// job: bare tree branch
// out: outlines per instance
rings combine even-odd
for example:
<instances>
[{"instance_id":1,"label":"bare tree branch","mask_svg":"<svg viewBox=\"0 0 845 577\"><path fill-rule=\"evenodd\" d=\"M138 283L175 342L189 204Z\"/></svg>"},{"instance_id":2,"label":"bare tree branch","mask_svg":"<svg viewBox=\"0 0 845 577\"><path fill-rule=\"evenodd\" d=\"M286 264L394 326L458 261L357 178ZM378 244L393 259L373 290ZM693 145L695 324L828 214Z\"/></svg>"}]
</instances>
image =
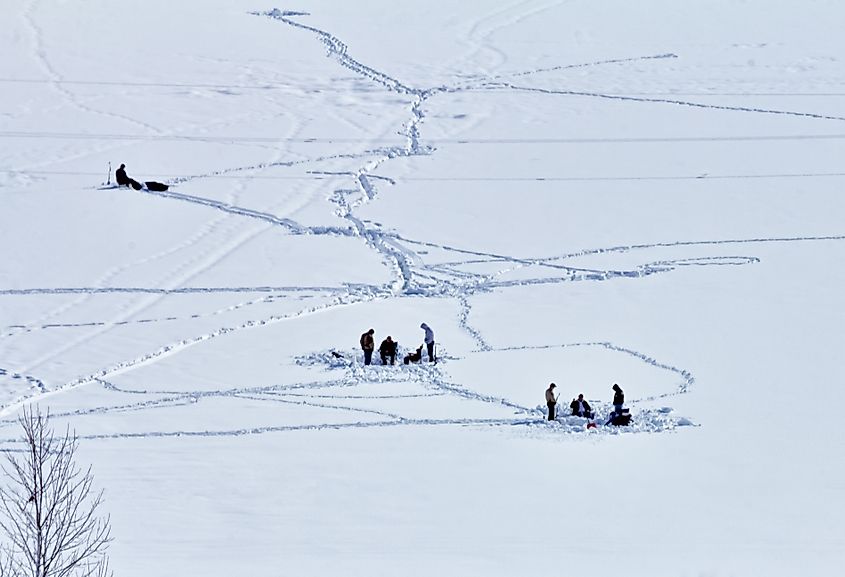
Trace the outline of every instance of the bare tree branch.
<instances>
[{"instance_id":1,"label":"bare tree branch","mask_svg":"<svg viewBox=\"0 0 845 577\"><path fill-rule=\"evenodd\" d=\"M93 492L93 475L90 467L82 471L74 461L79 440L69 427L62 436L57 436L49 425L49 412L42 414L39 407L23 409L19 422L23 430L23 439L26 449L17 455L8 452L6 464L0 467L5 483L0 488L0 528L9 540L9 546L0 548L0 577L110 577L112 573L108 565L107 550L112 540L109 517L99 517L98 512L104 492Z\"/></svg>"}]
</instances>

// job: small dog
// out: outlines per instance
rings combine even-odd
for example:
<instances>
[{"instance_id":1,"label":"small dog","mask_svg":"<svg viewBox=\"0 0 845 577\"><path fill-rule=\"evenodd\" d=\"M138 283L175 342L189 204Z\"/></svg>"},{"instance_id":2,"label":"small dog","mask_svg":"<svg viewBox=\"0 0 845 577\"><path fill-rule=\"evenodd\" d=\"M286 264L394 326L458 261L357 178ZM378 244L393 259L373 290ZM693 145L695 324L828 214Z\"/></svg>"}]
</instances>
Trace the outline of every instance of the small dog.
<instances>
[{"instance_id":1,"label":"small dog","mask_svg":"<svg viewBox=\"0 0 845 577\"><path fill-rule=\"evenodd\" d=\"M417 363L421 361L422 355L423 345L419 345L421 346L415 350L417 352L409 354L404 357L404 364L408 364L412 362Z\"/></svg>"}]
</instances>

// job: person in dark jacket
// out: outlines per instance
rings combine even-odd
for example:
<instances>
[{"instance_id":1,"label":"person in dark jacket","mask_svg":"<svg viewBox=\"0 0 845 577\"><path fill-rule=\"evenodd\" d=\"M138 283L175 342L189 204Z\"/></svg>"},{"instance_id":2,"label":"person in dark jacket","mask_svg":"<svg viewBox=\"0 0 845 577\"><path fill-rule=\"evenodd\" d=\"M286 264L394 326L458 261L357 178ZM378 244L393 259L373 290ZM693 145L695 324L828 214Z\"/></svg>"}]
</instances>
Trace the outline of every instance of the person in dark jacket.
<instances>
[{"instance_id":1,"label":"person in dark jacket","mask_svg":"<svg viewBox=\"0 0 845 577\"><path fill-rule=\"evenodd\" d=\"M121 164L119 168L115 171L116 183L120 186L130 186L130 180L127 175L125 169L125 164Z\"/></svg>"},{"instance_id":2,"label":"person in dark jacket","mask_svg":"<svg viewBox=\"0 0 845 577\"><path fill-rule=\"evenodd\" d=\"M397 348L397 343L393 341L391 336L388 336L381 344L379 349L382 365L386 365L389 358L391 366L395 364Z\"/></svg>"},{"instance_id":3,"label":"person in dark jacket","mask_svg":"<svg viewBox=\"0 0 845 577\"><path fill-rule=\"evenodd\" d=\"M361 335L360 342L361 347L364 353L364 365L371 365L372 356L374 349L374 340L373 336L375 331L371 328L366 332Z\"/></svg>"},{"instance_id":4,"label":"person in dark jacket","mask_svg":"<svg viewBox=\"0 0 845 577\"><path fill-rule=\"evenodd\" d=\"M555 420L555 410L557 402L557 398L554 394L554 390L556 387L556 383L551 383L549 387L545 392L545 399L547 404L548 410L548 420L551 421Z\"/></svg>"},{"instance_id":5,"label":"person in dark jacket","mask_svg":"<svg viewBox=\"0 0 845 577\"><path fill-rule=\"evenodd\" d=\"M615 411L617 414L621 413L624 403L624 393L618 384L614 384L612 388L614 391L613 404Z\"/></svg>"},{"instance_id":6,"label":"person in dark jacket","mask_svg":"<svg viewBox=\"0 0 845 577\"><path fill-rule=\"evenodd\" d=\"M578 397L571 402L570 407L572 416L577 416L590 419L594 417L590 406L584 398L583 394L579 394Z\"/></svg>"},{"instance_id":7,"label":"person in dark jacket","mask_svg":"<svg viewBox=\"0 0 845 577\"><path fill-rule=\"evenodd\" d=\"M630 415L624 415L627 411L623 409L624 401L624 392L618 384L614 384L612 388L614 390L613 405L614 409L605 425L612 424L616 426L629 424L630 420Z\"/></svg>"},{"instance_id":8,"label":"person in dark jacket","mask_svg":"<svg viewBox=\"0 0 845 577\"><path fill-rule=\"evenodd\" d=\"M140 190L143 188L142 184L135 180L127 176L125 169L125 165L121 164L119 168L116 171L116 181L119 186L127 186L131 187L136 190Z\"/></svg>"}]
</instances>

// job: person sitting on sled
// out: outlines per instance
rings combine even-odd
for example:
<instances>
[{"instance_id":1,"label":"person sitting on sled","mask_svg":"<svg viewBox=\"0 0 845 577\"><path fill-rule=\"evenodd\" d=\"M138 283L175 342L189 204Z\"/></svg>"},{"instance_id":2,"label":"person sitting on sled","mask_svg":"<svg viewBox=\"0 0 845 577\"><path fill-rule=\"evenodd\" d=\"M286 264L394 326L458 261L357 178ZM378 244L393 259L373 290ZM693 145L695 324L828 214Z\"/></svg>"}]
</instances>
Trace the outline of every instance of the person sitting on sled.
<instances>
[{"instance_id":1,"label":"person sitting on sled","mask_svg":"<svg viewBox=\"0 0 845 577\"><path fill-rule=\"evenodd\" d=\"M121 164L119 168L115 172L116 183L120 186L127 186L130 184L130 180L127 175L125 169L125 164Z\"/></svg>"},{"instance_id":2,"label":"person sitting on sled","mask_svg":"<svg viewBox=\"0 0 845 577\"><path fill-rule=\"evenodd\" d=\"M119 186L127 186L131 187L136 190L141 190L143 187L141 183L127 176L125 169L125 164L121 164L119 168L117 169L115 174L116 178L116 181ZM162 185L165 191L167 189L166 185Z\"/></svg>"}]
</instances>

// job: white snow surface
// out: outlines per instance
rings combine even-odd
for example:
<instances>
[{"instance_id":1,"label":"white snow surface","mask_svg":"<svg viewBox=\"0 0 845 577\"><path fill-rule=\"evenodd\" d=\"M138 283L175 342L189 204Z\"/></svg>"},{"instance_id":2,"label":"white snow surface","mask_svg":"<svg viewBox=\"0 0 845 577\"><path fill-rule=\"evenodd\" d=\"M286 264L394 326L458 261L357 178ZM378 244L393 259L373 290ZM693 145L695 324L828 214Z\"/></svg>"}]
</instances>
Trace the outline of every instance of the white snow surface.
<instances>
[{"instance_id":1,"label":"white snow surface","mask_svg":"<svg viewBox=\"0 0 845 577\"><path fill-rule=\"evenodd\" d=\"M69 2L22 0L0 3L0 198L3 206L0 230L0 447L19 448L16 415L25 403L37 403L80 436L80 460L91 464L113 526L112 564L116 575L486 576L603 574L697 576L835 576L845 563L845 441L839 416L844 295L845 5L833 0L600 0L306 2L275 6L249 0L138 0ZM363 367L357 338L370 327L400 342L399 365ZM422 343L421 321L434 328L440 362L404 366L400 357ZM633 426L604 427L615 382L624 388ZM133 178L171 184L161 193L110 186L121 162ZM597 429L565 412L579 392L599 411ZM554 380L564 416L547 423L543 391Z\"/></svg>"}]
</instances>

